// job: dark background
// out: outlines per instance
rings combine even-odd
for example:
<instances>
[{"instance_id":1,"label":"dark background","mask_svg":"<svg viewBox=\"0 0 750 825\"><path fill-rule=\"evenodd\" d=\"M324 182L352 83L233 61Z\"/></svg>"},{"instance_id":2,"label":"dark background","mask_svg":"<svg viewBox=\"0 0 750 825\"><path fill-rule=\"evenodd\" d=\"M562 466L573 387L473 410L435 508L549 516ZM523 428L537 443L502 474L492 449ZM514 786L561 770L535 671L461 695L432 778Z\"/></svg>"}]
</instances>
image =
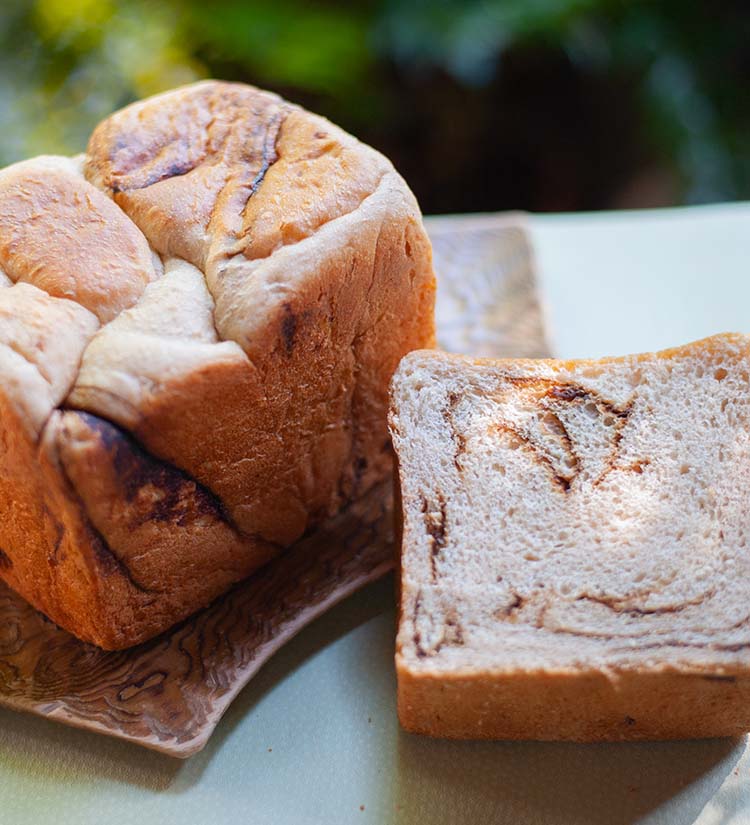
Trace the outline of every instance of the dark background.
<instances>
[{"instance_id":1,"label":"dark background","mask_svg":"<svg viewBox=\"0 0 750 825\"><path fill-rule=\"evenodd\" d=\"M426 213L516 209L548 211L667 205L750 198L750 3L741 1L610 0L445 0L309 3L286 0L127 0L0 0L0 165L37 153L80 152L93 125L110 111L134 99L205 76L247 81L273 90L328 117L389 155L414 189Z\"/></svg>"}]
</instances>

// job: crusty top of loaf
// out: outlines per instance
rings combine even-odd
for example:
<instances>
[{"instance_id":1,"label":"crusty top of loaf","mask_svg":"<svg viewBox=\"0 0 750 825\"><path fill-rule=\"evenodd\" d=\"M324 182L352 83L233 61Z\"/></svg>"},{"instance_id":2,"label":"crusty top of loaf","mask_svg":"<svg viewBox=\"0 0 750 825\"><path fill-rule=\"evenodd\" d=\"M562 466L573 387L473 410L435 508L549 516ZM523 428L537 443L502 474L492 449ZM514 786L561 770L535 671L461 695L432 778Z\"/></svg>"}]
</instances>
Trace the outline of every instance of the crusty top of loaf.
<instances>
[{"instance_id":1,"label":"crusty top of loaf","mask_svg":"<svg viewBox=\"0 0 750 825\"><path fill-rule=\"evenodd\" d=\"M147 284L156 277L155 261L145 237L108 197L86 182L76 162L65 158L41 157L19 163L0 171L0 263L10 281L31 283L54 297L74 300L97 316L101 323L108 322L124 309L134 304Z\"/></svg>"},{"instance_id":2,"label":"crusty top of loaf","mask_svg":"<svg viewBox=\"0 0 750 825\"><path fill-rule=\"evenodd\" d=\"M404 351L433 343L434 277L429 244L415 198L387 159L325 120L251 86L210 81L182 88L126 107L97 126L81 158L40 157L0 171L0 472L13 494L4 496L2 577L51 618L86 639L115 649L143 639L202 606L377 482L390 468L385 416L388 380Z\"/></svg>"},{"instance_id":3,"label":"crusty top of loaf","mask_svg":"<svg viewBox=\"0 0 750 825\"><path fill-rule=\"evenodd\" d=\"M401 621L398 656L417 672L453 672L673 666L699 669L738 666L750 651L750 559L746 513L750 504L750 337L727 334L661 353L595 361L480 361L428 352L407 355L393 380L391 426L399 463L404 512Z\"/></svg>"},{"instance_id":4,"label":"crusty top of loaf","mask_svg":"<svg viewBox=\"0 0 750 825\"><path fill-rule=\"evenodd\" d=\"M285 291L295 279L295 257L326 256L315 236L321 228L353 214L378 193L406 189L387 160L332 124L273 95L242 84L205 81L138 102L112 115L95 129L83 158L40 157L0 170L0 346L5 394L24 420L30 437L37 437L54 408L67 403L129 426L137 418L140 401L160 380L197 369L210 362L251 360L267 344L267 318L283 313ZM293 244L296 252L275 266L277 254Z\"/></svg>"}]
</instances>

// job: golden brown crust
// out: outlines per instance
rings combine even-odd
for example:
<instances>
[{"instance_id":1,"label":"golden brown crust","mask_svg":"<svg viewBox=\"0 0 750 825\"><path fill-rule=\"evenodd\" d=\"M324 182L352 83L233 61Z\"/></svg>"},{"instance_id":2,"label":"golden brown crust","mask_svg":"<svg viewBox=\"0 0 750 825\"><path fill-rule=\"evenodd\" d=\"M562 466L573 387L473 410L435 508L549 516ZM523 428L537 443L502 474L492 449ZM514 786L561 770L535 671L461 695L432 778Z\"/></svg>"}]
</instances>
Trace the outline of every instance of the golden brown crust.
<instances>
[{"instance_id":1,"label":"golden brown crust","mask_svg":"<svg viewBox=\"0 0 750 825\"><path fill-rule=\"evenodd\" d=\"M0 532L0 544L12 566L0 574L33 603L73 633L110 649L126 646L151 636L202 606L391 469L385 417L388 379L405 351L434 344L434 286L430 250L414 198L386 160L331 125L264 92L235 84L203 83L129 107L101 124L92 137L84 167L87 183L71 172L59 202L82 190L84 219L102 215L101 198L148 252L148 244L169 259L141 280L130 278L131 246L121 247L119 229L103 253L126 264L122 283L136 285L133 299L113 291L110 304L97 294L88 303L107 322L83 353L81 372L64 405L75 410L51 413L39 441L20 439L20 419L0 418L1 437L17 444L7 461L30 481L13 498L18 512ZM25 277L25 260L8 257L11 281ZM53 238L58 224L50 219L44 231ZM73 273L74 298L85 300ZM67 284L67 269L55 283Z\"/></svg>"},{"instance_id":2,"label":"golden brown crust","mask_svg":"<svg viewBox=\"0 0 750 825\"><path fill-rule=\"evenodd\" d=\"M293 108L285 114L276 134L273 154L264 173L267 182L247 201L243 216L241 252L248 260L264 259L283 246L299 242L311 236L326 223L354 211L368 196L372 195L389 166L384 160L323 119Z\"/></svg>"},{"instance_id":3,"label":"golden brown crust","mask_svg":"<svg viewBox=\"0 0 750 825\"><path fill-rule=\"evenodd\" d=\"M274 95L240 84L206 82L160 95L132 105L116 113L100 124L91 136L84 170L89 181L109 193L136 223L161 255L182 257L203 270L214 237L238 223L244 205L261 184L266 169L275 159L275 144L281 122L289 106Z\"/></svg>"},{"instance_id":4,"label":"golden brown crust","mask_svg":"<svg viewBox=\"0 0 750 825\"><path fill-rule=\"evenodd\" d=\"M61 162L40 158L12 166L0 173L0 265L12 280L32 283L52 296L74 300L106 322L137 301L148 282L156 277L152 256L145 238L111 201Z\"/></svg>"},{"instance_id":5,"label":"golden brown crust","mask_svg":"<svg viewBox=\"0 0 750 825\"><path fill-rule=\"evenodd\" d=\"M678 669L613 671L474 673L465 676L430 673L416 673L397 656L399 720L409 732L448 738L567 741L583 742L698 738L739 735L750 729L750 677L746 669L727 673L684 671Z\"/></svg>"}]
</instances>

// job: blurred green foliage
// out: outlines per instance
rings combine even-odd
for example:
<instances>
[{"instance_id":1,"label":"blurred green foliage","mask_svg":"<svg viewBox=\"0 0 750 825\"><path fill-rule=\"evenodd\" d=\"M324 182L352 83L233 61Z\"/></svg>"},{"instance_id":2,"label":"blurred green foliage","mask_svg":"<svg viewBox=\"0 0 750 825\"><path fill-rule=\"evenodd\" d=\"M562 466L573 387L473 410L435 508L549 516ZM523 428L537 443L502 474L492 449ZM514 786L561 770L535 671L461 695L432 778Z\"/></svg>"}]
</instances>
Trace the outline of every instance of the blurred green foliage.
<instances>
[{"instance_id":1,"label":"blurred green foliage","mask_svg":"<svg viewBox=\"0 0 750 825\"><path fill-rule=\"evenodd\" d=\"M37 153L81 151L93 125L110 111L136 98L208 75L244 80L273 89L325 114L392 155L430 210L519 207L550 208L595 208L616 202L618 192L647 167L669 181L667 199L701 201L750 197L750 113L745 88L750 77L750 21L745 2L686 3L668 0L378 0L344 3L312 3L299 0L3 0L0 10L0 165ZM568 163L569 173L552 172L552 183L525 184L517 177L550 177L546 170ZM508 155L508 164L498 163L492 152ZM589 185L574 182L589 175Z\"/></svg>"}]
</instances>

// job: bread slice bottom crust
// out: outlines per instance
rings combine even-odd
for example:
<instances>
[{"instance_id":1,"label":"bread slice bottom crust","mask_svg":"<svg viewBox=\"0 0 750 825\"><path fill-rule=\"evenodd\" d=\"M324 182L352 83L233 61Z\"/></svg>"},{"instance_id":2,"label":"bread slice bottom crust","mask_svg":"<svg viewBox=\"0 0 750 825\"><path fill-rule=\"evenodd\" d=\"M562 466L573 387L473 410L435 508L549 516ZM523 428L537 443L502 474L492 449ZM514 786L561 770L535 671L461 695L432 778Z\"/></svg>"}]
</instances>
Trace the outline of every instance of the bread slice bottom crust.
<instances>
[{"instance_id":1,"label":"bread slice bottom crust","mask_svg":"<svg viewBox=\"0 0 750 825\"><path fill-rule=\"evenodd\" d=\"M399 719L405 730L413 733L446 738L592 742L705 738L737 735L750 729L750 676L746 670L718 674L684 671L666 668L650 671L639 669L606 671L594 669L579 671L482 672L461 674L415 672L401 657L397 657Z\"/></svg>"}]
</instances>

